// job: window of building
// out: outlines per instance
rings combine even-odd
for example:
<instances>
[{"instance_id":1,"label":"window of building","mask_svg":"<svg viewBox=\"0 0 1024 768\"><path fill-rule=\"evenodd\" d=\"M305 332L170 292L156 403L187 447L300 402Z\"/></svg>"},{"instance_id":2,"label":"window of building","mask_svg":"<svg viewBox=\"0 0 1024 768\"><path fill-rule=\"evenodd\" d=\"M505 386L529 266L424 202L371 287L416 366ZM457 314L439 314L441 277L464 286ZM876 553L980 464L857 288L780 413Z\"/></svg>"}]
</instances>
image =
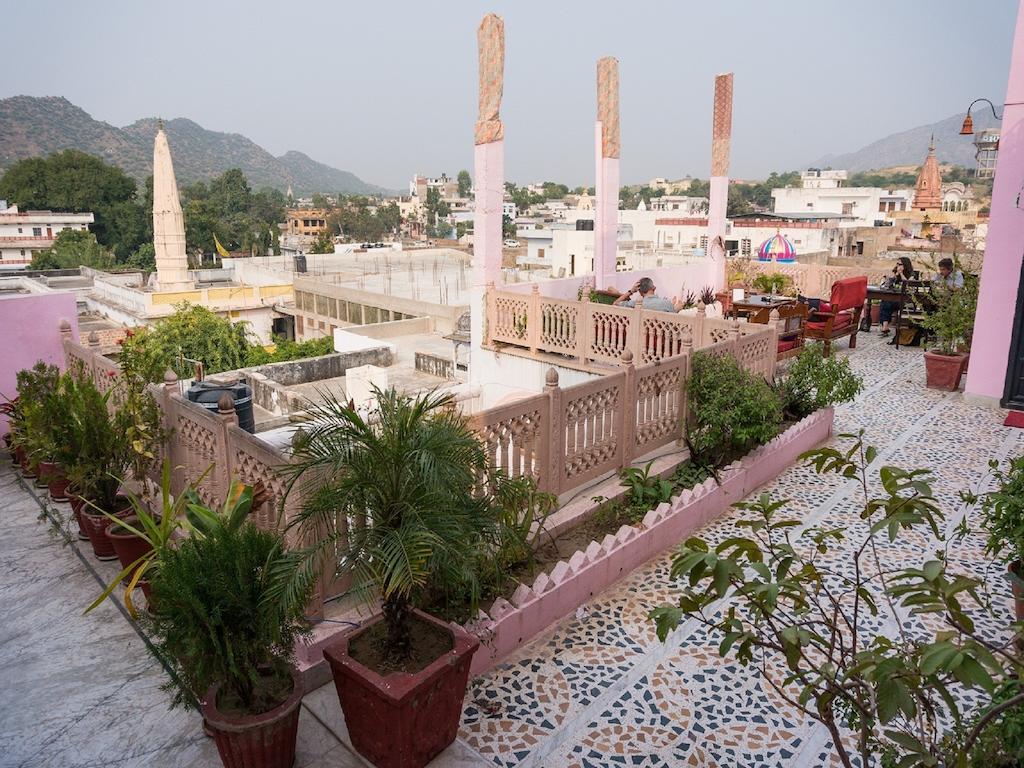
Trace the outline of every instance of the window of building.
<instances>
[{"instance_id":1,"label":"window of building","mask_svg":"<svg viewBox=\"0 0 1024 768\"><path fill-rule=\"evenodd\" d=\"M842 214L847 215L852 215L854 203L850 203L842 203Z\"/></svg>"},{"instance_id":2,"label":"window of building","mask_svg":"<svg viewBox=\"0 0 1024 768\"><path fill-rule=\"evenodd\" d=\"M881 212L885 212L886 210L886 204L883 200L879 202L878 211Z\"/></svg>"},{"instance_id":3,"label":"window of building","mask_svg":"<svg viewBox=\"0 0 1024 768\"><path fill-rule=\"evenodd\" d=\"M21 257L23 257L27 254L26 253L25 249L21 249L20 252Z\"/></svg>"},{"instance_id":4,"label":"window of building","mask_svg":"<svg viewBox=\"0 0 1024 768\"><path fill-rule=\"evenodd\" d=\"M751 250L751 242L750 238L742 238L740 242L740 247L741 255L746 256L750 256L752 251Z\"/></svg>"},{"instance_id":5,"label":"window of building","mask_svg":"<svg viewBox=\"0 0 1024 768\"><path fill-rule=\"evenodd\" d=\"M901 211L905 211L906 209L906 202L901 200L899 210Z\"/></svg>"},{"instance_id":6,"label":"window of building","mask_svg":"<svg viewBox=\"0 0 1024 768\"><path fill-rule=\"evenodd\" d=\"M809 202L806 204L806 208L809 209L813 209L814 205L813 202Z\"/></svg>"},{"instance_id":7,"label":"window of building","mask_svg":"<svg viewBox=\"0 0 1024 768\"><path fill-rule=\"evenodd\" d=\"M23 234L23 229L22 227L18 227L18 234Z\"/></svg>"},{"instance_id":8,"label":"window of building","mask_svg":"<svg viewBox=\"0 0 1024 768\"><path fill-rule=\"evenodd\" d=\"M42 228L40 227L33 227L32 230L32 236L35 237L41 237L42 235Z\"/></svg>"},{"instance_id":9,"label":"window of building","mask_svg":"<svg viewBox=\"0 0 1024 768\"><path fill-rule=\"evenodd\" d=\"M700 237L699 246L700 248L706 251L708 246L708 239L707 235L703 235Z\"/></svg>"},{"instance_id":10,"label":"window of building","mask_svg":"<svg viewBox=\"0 0 1024 768\"><path fill-rule=\"evenodd\" d=\"M864 249L864 242L862 241L857 241L856 243L857 251L857 255L863 255Z\"/></svg>"}]
</instances>

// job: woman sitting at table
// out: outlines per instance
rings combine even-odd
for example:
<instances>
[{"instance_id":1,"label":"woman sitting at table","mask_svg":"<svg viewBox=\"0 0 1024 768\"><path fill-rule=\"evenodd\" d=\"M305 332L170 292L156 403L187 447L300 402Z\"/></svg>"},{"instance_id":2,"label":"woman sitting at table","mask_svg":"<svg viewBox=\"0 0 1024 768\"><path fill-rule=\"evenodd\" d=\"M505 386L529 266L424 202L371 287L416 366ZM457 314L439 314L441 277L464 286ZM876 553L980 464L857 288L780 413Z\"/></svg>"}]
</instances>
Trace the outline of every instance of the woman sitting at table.
<instances>
[{"instance_id":1,"label":"woman sitting at table","mask_svg":"<svg viewBox=\"0 0 1024 768\"><path fill-rule=\"evenodd\" d=\"M915 279L916 275L909 257L903 256L898 259L892 271L892 276L884 281L882 287L893 290L901 290L903 282ZM901 302L885 300L880 302L879 318L882 326L881 335L888 336L890 332L889 326L894 313L899 309Z\"/></svg>"}]
</instances>

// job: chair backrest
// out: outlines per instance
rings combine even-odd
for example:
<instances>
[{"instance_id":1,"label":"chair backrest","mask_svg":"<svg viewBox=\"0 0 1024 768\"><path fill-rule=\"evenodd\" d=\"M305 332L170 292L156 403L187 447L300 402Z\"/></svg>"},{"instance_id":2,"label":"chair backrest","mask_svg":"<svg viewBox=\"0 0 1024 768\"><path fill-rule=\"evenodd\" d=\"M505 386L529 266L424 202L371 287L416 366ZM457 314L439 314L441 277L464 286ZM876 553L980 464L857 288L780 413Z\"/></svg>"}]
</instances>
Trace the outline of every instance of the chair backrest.
<instances>
[{"instance_id":1,"label":"chair backrest","mask_svg":"<svg viewBox=\"0 0 1024 768\"><path fill-rule=\"evenodd\" d=\"M798 332L802 329L806 322L808 314L808 305L803 303L796 303L782 306L778 309L780 324L780 334L788 334Z\"/></svg>"},{"instance_id":2,"label":"chair backrest","mask_svg":"<svg viewBox=\"0 0 1024 768\"><path fill-rule=\"evenodd\" d=\"M832 286L830 303L832 312L837 312L862 306L866 300L867 288L867 276L857 276L836 281Z\"/></svg>"}]
</instances>

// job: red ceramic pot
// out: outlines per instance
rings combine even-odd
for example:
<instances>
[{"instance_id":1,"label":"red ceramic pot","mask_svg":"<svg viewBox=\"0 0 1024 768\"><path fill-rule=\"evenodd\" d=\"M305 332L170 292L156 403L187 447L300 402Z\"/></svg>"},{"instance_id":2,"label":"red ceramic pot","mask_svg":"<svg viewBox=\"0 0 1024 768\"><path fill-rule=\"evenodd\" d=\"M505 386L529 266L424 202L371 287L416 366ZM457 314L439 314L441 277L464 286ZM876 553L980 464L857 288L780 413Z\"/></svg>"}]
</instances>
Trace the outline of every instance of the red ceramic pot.
<instances>
[{"instance_id":1,"label":"red ceramic pot","mask_svg":"<svg viewBox=\"0 0 1024 768\"><path fill-rule=\"evenodd\" d=\"M22 447L18 449L21 453L19 460L23 477L27 479L35 479L38 475L36 463L31 460L28 454Z\"/></svg>"},{"instance_id":2,"label":"red ceramic pot","mask_svg":"<svg viewBox=\"0 0 1024 768\"><path fill-rule=\"evenodd\" d=\"M71 500L68 492L69 480L61 467L57 466L49 481L48 488L51 500L55 502L67 502Z\"/></svg>"},{"instance_id":3,"label":"red ceramic pot","mask_svg":"<svg viewBox=\"0 0 1024 768\"><path fill-rule=\"evenodd\" d=\"M1017 621L1024 621L1024 585L1022 585L1021 564L1018 560L1009 564L1008 569L1012 575L1010 577L1012 593L1014 598L1015 617Z\"/></svg>"},{"instance_id":4,"label":"red ceramic pot","mask_svg":"<svg viewBox=\"0 0 1024 768\"><path fill-rule=\"evenodd\" d=\"M83 541L88 541L89 537L82 518L81 513L85 503L84 499L76 494L71 493L69 497L74 517L78 525L78 538Z\"/></svg>"},{"instance_id":5,"label":"red ceramic pot","mask_svg":"<svg viewBox=\"0 0 1024 768\"><path fill-rule=\"evenodd\" d=\"M48 487L51 479L56 473L57 469L56 463L48 460L40 460L38 463L38 472L35 484L37 487L44 488Z\"/></svg>"},{"instance_id":6,"label":"red ceramic pot","mask_svg":"<svg viewBox=\"0 0 1024 768\"><path fill-rule=\"evenodd\" d=\"M958 388L967 358L965 353L955 353L951 355L941 354L927 350L924 354L926 373L926 387L947 391L954 391Z\"/></svg>"},{"instance_id":7,"label":"red ceramic pot","mask_svg":"<svg viewBox=\"0 0 1024 768\"><path fill-rule=\"evenodd\" d=\"M217 698L220 686L216 684L210 688L202 705L205 726L211 731L223 764L227 768L291 768L295 760L297 730L299 721L301 700L304 693L302 682L296 671L292 669L293 691L282 704L267 712L257 715L226 714L217 708Z\"/></svg>"},{"instance_id":8,"label":"red ceramic pot","mask_svg":"<svg viewBox=\"0 0 1024 768\"><path fill-rule=\"evenodd\" d=\"M107 516L97 512L95 508L87 505L81 509L80 517L90 541L95 557L102 561L118 560L118 556L111 541L105 533L110 520ZM127 502L125 506L112 513L115 517L124 518L131 516L133 510Z\"/></svg>"},{"instance_id":9,"label":"red ceramic pot","mask_svg":"<svg viewBox=\"0 0 1024 768\"><path fill-rule=\"evenodd\" d=\"M106 530L106 535L112 545L123 568L127 568L148 552L152 551L152 547L149 542L128 530L123 528L117 523L109 521ZM129 516L124 519L135 528L141 531L141 523L137 517ZM134 569L124 577L123 582L128 585L136 569Z\"/></svg>"},{"instance_id":10,"label":"red ceramic pot","mask_svg":"<svg viewBox=\"0 0 1024 768\"><path fill-rule=\"evenodd\" d=\"M460 628L450 625L419 611L414 611L417 617L440 628L452 635L452 649L417 673L392 673L384 677L349 656L349 643L360 634L384 619L379 615L323 650L324 655L330 665L337 692L353 746L378 768L422 768L455 740L459 726L472 656L479 646L477 638Z\"/></svg>"}]
</instances>

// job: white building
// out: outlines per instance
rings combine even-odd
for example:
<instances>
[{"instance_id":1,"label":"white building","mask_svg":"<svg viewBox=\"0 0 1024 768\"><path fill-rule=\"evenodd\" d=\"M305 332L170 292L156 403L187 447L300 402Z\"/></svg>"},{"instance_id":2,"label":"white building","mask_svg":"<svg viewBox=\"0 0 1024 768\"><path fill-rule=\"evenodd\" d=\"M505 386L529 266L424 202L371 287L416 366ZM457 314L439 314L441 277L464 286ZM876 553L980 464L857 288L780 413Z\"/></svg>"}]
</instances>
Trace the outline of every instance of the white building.
<instances>
[{"instance_id":1,"label":"white building","mask_svg":"<svg viewBox=\"0 0 1024 768\"><path fill-rule=\"evenodd\" d=\"M49 211L32 211L20 212L16 206L7 206L5 201L0 201L0 270L19 269L27 268L35 252L51 247L59 232L66 229L87 230L89 225L94 222L94 213L61 213Z\"/></svg>"},{"instance_id":2,"label":"white building","mask_svg":"<svg viewBox=\"0 0 1024 768\"><path fill-rule=\"evenodd\" d=\"M504 201L502 205L502 211L503 217L508 217L514 221L518 217L518 212L516 204L510 201Z\"/></svg>"},{"instance_id":3,"label":"white building","mask_svg":"<svg viewBox=\"0 0 1024 768\"><path fill-rule=\"evenodd\" d=\"M709 203L708 199L704 197L695 197L676 195L665 195L660 197L652 197L647 207L650 211L669 212L684 216L703 214L707 212Z\"/></svg>"},{"instance_id":4,"label":"white building","mask_svg":"<svg viewBox=\"0 0 1024 768\"><path fill-rule=\"evenodd\" d=\"M795 214L837 214L853 217L847 220L847 226L872 226L877 221L888 222L888 214L912 209L913 189L887 189L867 187L841 187L837 186L813 187L799 188L781 188L772 190L773 213L784 216Z\"/></svg>"},{"instance_id":5,"label":"white building","mask_svg":"<svg viewBox=\"0 0 1024 768\"><path fill-rule=\"evenodd\" d=\"M842 187L848 177L847 170L824 170L811 168L804 171L801 175L802 187L805 189L826 189Z\"/></svg>"}]
</instances>

